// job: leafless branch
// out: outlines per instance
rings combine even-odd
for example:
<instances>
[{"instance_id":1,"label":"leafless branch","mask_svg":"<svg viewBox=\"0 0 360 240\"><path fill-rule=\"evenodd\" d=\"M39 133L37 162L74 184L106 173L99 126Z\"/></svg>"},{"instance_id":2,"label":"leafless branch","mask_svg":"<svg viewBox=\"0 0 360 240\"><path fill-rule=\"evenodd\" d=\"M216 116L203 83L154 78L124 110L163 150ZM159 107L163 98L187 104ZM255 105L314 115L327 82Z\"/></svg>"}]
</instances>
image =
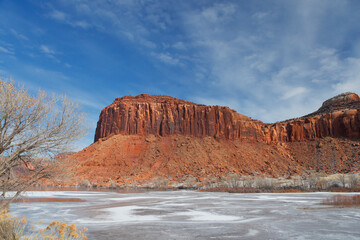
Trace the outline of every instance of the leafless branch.
<instances>
[{"instance_id":1,"label":"leafless branch","mask_svg":"<svg viewBox=\"0 0 360 240\"><path fill-rule=\"evenodd\" d=\"M33 97L28 91L22 87L17 87L10 81L4 81L0 78L0 186L3 196L9 191L17 191L14 197L15 198L30 185L43 178L48 178L58 174L55 170L59 170L59 162L54 159L55 155L68 151L70 144L84 134L83 122L84 116L79 110L77 105L73 103L65 97L57 98L54 94L49 98L44 91L40 91Z\"/></svg>"}]
</instances>

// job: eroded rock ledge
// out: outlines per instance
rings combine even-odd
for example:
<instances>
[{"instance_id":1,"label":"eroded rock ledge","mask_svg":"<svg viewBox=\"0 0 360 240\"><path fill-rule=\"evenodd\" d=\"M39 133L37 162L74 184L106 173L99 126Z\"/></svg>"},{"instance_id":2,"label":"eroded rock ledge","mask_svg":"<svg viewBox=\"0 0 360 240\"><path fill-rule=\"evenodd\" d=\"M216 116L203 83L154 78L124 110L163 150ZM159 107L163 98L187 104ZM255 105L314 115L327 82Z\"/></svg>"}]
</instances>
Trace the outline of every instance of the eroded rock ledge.
<instances>
[{"instance_id":1,"label":"eroded rock ledge","mask_svg":"<svg viewBox=\"0 0 360 240\"><path fill-rule=\"evenodd\" d=\"M272 124L266 124L260 121L254 120L227 107L201 105L168 96L142 94L134 97L128 96L118 98L110 105L102 110L96 129L95 142L100 139L119 134L126 135L146 135L150 134L164 136L180 134L198 137L208 136L217 138L232 139L238 139L246 141L275 142L289 142L307 140L328 137L345 137L355 139L360 139L360 97L354 93L344 93L325 101L318 111L299 118Z\"/></svg>"}]
</instances>

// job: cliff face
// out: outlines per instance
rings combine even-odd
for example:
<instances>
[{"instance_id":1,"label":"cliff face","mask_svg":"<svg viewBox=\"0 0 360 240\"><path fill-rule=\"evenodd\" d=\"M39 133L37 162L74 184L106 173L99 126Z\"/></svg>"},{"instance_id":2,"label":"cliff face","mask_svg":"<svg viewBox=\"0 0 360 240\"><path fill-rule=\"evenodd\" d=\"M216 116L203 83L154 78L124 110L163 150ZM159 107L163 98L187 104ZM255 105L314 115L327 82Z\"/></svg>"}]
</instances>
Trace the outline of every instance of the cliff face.
<instances>
[{"instance_id":1,"label":"cliff face","mask_svg":"<svg viewBox=\"0 0 360 240\"><path fill-rule=\"evenodd\" d=\"M354 139L360 139L360 114L358 109L344 109L344 110L303 118L292 120L287 122L283 122L267 125L263 128L266 136L266 140L268 143L273 142L288 142L308 140L313 140L326 137L344 137Z\"/></svg>"},{"instance_id":2,"label":"cliff face","mask_svg":"<svg viewBox=\"0 0 360 240\"><path fill-rule=\"evenodd\" d=\"M167 136L175 134L180 134L198 137L203 137L207 136L228 139L240 139L246 141L261 141L269 143L276 142L288 142L310 140L327 137L345 137L355 139L360 138L360 103L359 96L353 92L339 95L324 102L321 108L317 111L301 118L270 124L266 124L252 119L226 107L200 105L167 96L154 96L142 94L135 97L127 96L117 99L109 106L102 110L97 126L95 137L95 142L102 138L118 134L127 135L143 135L152 134L160 136Z\"/></svg>"},{"instance_id":3,"label":"cliff face","mask_svg":"<svg viewBox=\"0 0 360 240\"><path fill-rule=\"evenodd\" d=\"M153 96L142 94L135 97L127 96L121 98L117 98L111 105L102 110L97 126L95 137L95 142L99 139L118 134L127 135L143 135L152 134L160 136L166 136L176 134L180 134L198 137L202 137L209 136L218 138L255 140L262 131L260 127L262 123L240 114L233 110L227 107L199 105L191 102L178 99L167 96Z\"/></svg>"},{"instance_id":4,"label":"cliff face","mask_svg":"<svg viewBox=\"0 0 360 240\"><path fill-rule=\"evenodd\" d=\"M94 183L108 182L110 178L119 183L145 183L153 180L160 176L181 182L193 177L205 184L209 179L218 178L231 173L250 175L257 173L275 177L305 173L311 170L328 173L360 171L360 151L360 102L358 94L346 93L328 100L315 112L300 118L269 124L253 120L226 107L200 105L167 96L152 96L143 94L135 97L128 96L116 99L112 104L102 110L96 130L95 143L70 157L77 163L76 176L80 179L85 178Z\"/></svg>"},{"instance_id":5,"label":"cliff face","mask_svg":"<svg viewBox=\"0 0 360 240\"><path fill-rule=\"evenodd\" d=\"M288 120L270 125L266 125L264 129L266 134L266 138L267 142L288 142L308 140L313 140L326 137L344 137L354 139L360 139L360 99L358 95L354 93L345 93L334 97L324 102L320 108L316 111L300 118Z\"/></svg>"}]
</instances>

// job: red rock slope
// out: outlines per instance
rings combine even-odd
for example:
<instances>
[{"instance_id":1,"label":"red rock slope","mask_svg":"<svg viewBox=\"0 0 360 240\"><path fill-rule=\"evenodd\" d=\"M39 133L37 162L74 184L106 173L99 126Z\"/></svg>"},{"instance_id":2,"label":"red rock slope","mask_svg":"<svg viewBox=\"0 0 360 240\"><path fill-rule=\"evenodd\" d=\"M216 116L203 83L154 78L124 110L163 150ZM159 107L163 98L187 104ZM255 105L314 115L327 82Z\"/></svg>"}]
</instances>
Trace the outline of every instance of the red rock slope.
<instances>
[{"instance_id":1,"label":"red rock slope","mask_svg":"<svg viewBox=\"0 0 360 240\"><path fill-rule=\"evenodd\" d=\"M110 178L119 182L145 182L159 176L179 181L191 175L201 181L229 173L253 174L257 172L273 176L284 176L314 170L326 172L346 172L359 170L360 108L359 96L353 93L346 93L327 100L318 111L303 117L273 124L266 124L252 119L226 107L200 105L167 96L154 96L142 94L135 97L127 96L118 98L101 112L95 135L95 143L73 156L80 165L77 174L80 179L85 178L94 182L106 181Z\"/></svg>"}]
</instances>

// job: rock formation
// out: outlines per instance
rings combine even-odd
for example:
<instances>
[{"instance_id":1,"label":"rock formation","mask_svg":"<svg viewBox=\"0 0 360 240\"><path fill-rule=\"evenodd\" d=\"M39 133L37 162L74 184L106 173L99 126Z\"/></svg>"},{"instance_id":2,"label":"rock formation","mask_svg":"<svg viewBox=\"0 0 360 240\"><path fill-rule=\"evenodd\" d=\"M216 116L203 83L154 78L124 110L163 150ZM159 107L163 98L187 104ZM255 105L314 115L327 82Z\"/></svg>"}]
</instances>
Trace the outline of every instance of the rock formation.
<instances>
[{"instance_id":1,"label":"rock formation","mask_svg":"<svg viewBox=\"0 0 360 240\"><path fill-rule=\"evenodd\" d=\"M258 122L246 116L239 114L235 111L227 107L201 105L167 96L154 96L142 94L135 97L127 96L121 98L117 98L111 105L102 110L97 126L95 137L95 142L99 139L112 135L122 134L123 135L132 135L136 134L143 135L152 134L160 136L166 136L174 134L180 134L198 137L203 137L207 136L230 139L256 139L261 132Z\"/></svg>"},{"instance_id":2,"label":"rock formation","mask_svg":"<svg viewBox=\"0 0 360 240\"><path fill-rule=\"evenodd\" d=\"M117 99L109 106L102 110L97 126L95 137L95 142L99 139L118 134L127 135L137 134L142 135L152 134L162 136L166 136L174 134L180 134L198 137L208 136L212 137L230 139L240 139L248 141L254 140L270 142L289 142L307 140L328 137L346 137L356 139L360 139L360 103L359 96L353 92L339 95L324 102L322 106L318 111L303 117L273 124L265 124L259 121L255 121L227 107L201 105L167 96L153 96L142 94L135 97L127 96Z\"/></svg>"},{"instance_id":3,"label":"rock formation","mask_svg":"<svg viewBox=\"0 0 360 240\"><path fill-rule=\"evenodd\" d=\"M102 110L97 126L94 144L72 156L79 164L77 175L81 178L86 178L94 182L106 181L110 178L119 182L143 182L161 176L175 180L183 180L190 175L200 181L230 173L249 174L260 173L272 176L285 176L307 172L311 170L329 173L359 171L360 151L360 99L356 93L345 93L325 101L317 111L302 117L272 124L268 124L252 119L226 107L201 105L167 96L154 96L142 94L135 97L129 96L118 98L110 105Z\"/></svg>"},{"instance_id":4,"label":"rock formation","mask_svg":"<svg viewBox=\"0 0 360 240\"><path fill-rule=\"evenodd\" d=\"M291 141L313 140L326 137L344 137L354 139L360 139L360 100L358 95L354 93L344 93L325 101L320 108L316 111L300 118L288 120L286 121L265 126L267 139L267 142L274 142L278 141L282 142Z\"/></svg>"}]
</instances>

